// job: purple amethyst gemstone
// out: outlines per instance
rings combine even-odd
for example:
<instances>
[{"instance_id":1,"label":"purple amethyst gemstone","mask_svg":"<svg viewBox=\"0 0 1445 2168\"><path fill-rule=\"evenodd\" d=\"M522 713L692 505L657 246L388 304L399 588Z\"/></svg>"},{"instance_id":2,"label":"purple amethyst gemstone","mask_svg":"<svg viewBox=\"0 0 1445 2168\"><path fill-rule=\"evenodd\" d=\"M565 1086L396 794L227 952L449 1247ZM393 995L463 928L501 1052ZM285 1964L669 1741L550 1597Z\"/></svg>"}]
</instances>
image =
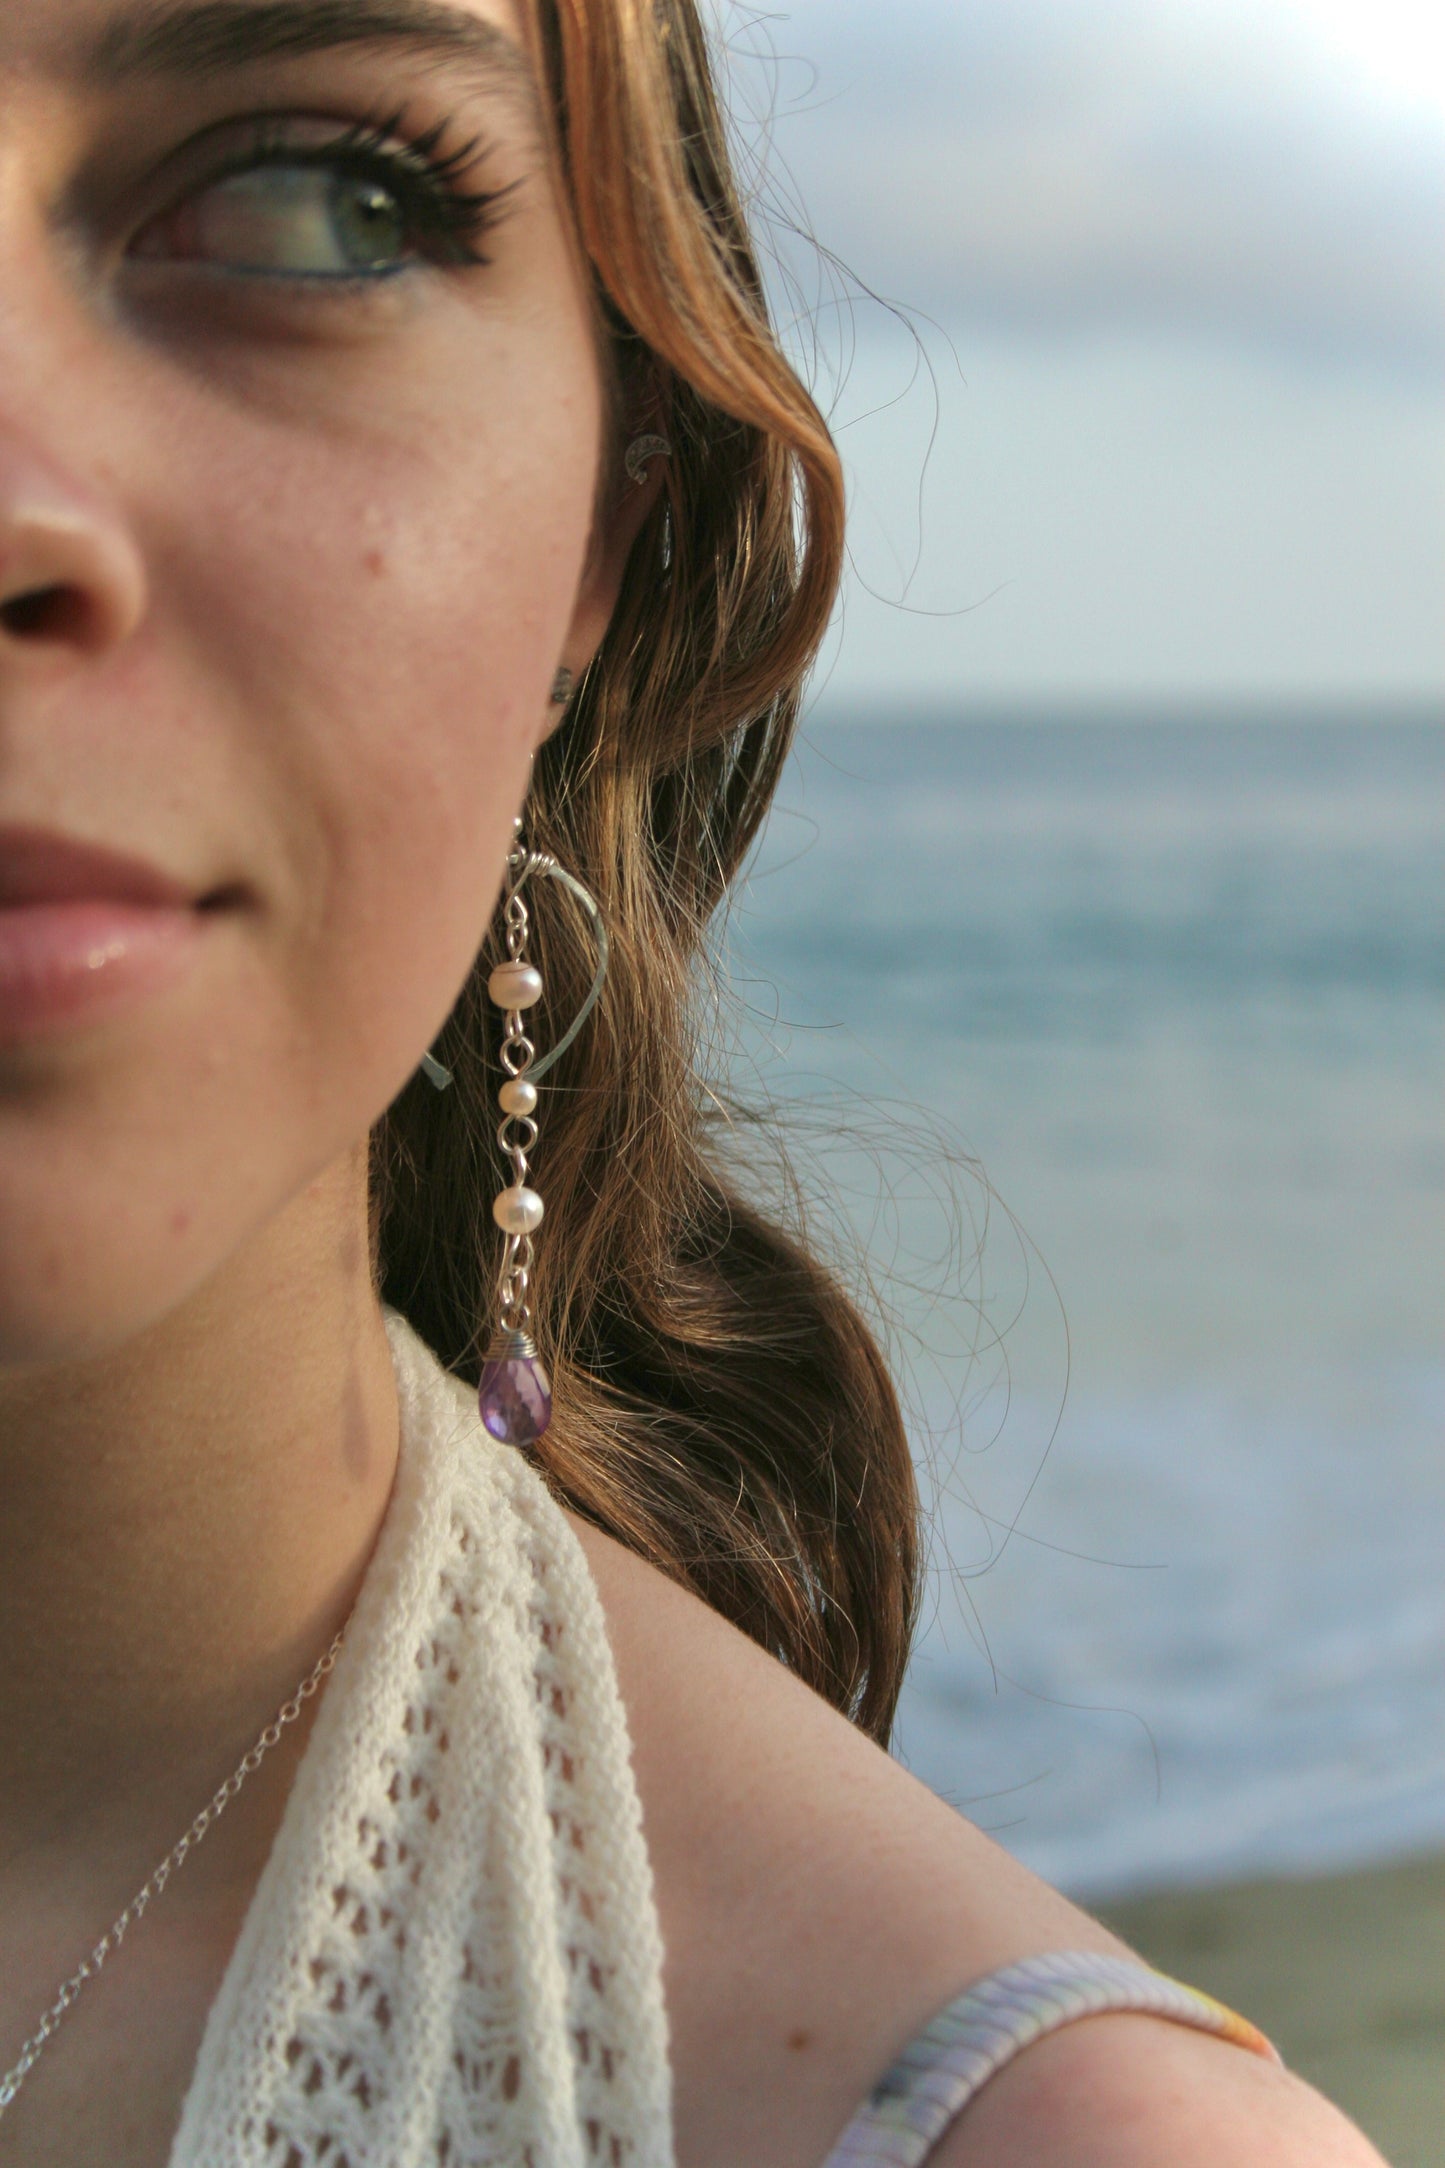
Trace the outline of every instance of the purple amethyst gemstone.
<instances>
[{"instance_id":1,"label":"purple amethyst gemstone","mask_svg":"<svg viewBox=\"0 0 1445 2168\"><path fill-rule=\"evenodd\" d=\"M482 1369L479 1388L479 1410L484 1427L495 1440L508 1445L523 1446L534 1443L545 1431L551 1418L552 1402L548 1375L537 1357L516 1354L488 1360Z\"/></svg>"}]
</instances>

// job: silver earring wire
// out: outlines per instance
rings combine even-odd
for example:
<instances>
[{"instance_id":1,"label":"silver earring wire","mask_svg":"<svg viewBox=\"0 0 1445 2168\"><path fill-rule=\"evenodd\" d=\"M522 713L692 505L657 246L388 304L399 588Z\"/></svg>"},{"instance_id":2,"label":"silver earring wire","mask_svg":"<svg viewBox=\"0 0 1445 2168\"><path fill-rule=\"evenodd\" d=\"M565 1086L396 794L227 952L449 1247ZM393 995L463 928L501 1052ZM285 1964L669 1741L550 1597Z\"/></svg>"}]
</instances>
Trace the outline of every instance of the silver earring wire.
<instances>
[{"instance_id":1,"label":"silver earring wire","mask_svg":"<svg viewBox=\"0 0 1445 2168\"><path fill-rule=\"evenodd\" d=\"M533 1083L548 1072L562 1057L576 1040L600 998L610 962L610 944L605 921L597 901L581 881L561 867L547 853L528 853L523 880L534 874L555 880L575 897L587 913L597 950L597 963L589 990L568 1029L540 1060L534 1061L528 1072Z\"/></svg>"},{"instance_id":2,"label":"silver earring wire","mask_svg":"<svg viewBox=\"0 0 1445 2168\"><path fill-rule=\"evenodd\" d=\"M639 487L646 483L648 466L654 458L671 458L674 449L666 436L655 433L638 435L628 446L624 458L625 471L632 482Z\"/></svg>"},{"instance_id":3,"label":"silver earring wire","mask_svg":"<svg viewBox=\"0 0 1445 2168\"><path fill-rule=\"evenodd\" d=\"M508 859L509 877L520 858L526 860L521 872L512 878L512 894L531 874L553 878L576 898L588 914L597 950L597 966L589 992L565 1034L540 1061L534 1062L527 1073L534 1082L556 1063L574 1043L600 998L610 960L610 945L605 920L596 901L584 884L558 865L548 854L514 852ZM440 1093L455 1083L454 1074L429 1051L421 1056L420 1068L427 1081Z\"/></svg>"}]
</instances>

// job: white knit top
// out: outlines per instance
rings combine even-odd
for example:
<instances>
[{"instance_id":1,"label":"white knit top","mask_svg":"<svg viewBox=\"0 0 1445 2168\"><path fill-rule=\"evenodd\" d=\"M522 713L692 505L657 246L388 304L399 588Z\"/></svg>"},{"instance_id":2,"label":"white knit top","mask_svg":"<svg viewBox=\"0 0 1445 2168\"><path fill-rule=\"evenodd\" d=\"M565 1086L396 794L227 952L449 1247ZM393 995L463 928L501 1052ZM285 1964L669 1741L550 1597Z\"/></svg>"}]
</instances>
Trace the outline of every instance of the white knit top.
<instances>
[{"instance_id":1,"label":"white knit top","mask_svg":"<svg viewBox=\"0 0 1445 2168\"><path fill-rule=\"evenodd\" d=\"M623 1713L595 1586L569 1523L525 1460L486 1435L471 1391L445 1373L404 1321L387 1318L401 1404L401 1457L393 1500L270 1856L209 2021L171 2156L171 2168L673 2168L668 2057L661 1983L661 1946Z\"/></svg>"}]
</instances>

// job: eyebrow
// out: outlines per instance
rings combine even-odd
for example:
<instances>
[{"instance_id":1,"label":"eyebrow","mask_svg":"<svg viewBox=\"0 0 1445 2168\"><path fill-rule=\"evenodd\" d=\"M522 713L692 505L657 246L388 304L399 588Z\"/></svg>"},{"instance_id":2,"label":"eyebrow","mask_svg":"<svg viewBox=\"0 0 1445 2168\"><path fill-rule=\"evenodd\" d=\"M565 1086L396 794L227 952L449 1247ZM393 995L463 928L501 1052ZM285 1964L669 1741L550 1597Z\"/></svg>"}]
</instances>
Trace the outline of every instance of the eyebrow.
<instances>
[{"instance_id":1,"label":"eyebrow","mask_svg":"<svg viewBox=\"0 0 1445 2168\"><path fill-rule=\"evenodd\" d=\"M140 78L162 76L196 79L258 63L354 47L393 52L419 60L462 62L487 88L506 90L535 117L538 91L525 51L495 23L440 0L194 0L153 0L151 4L109 19L89 49L82 64L83 77L92 87L109 88Z\"/></svg>"}]
</instances>

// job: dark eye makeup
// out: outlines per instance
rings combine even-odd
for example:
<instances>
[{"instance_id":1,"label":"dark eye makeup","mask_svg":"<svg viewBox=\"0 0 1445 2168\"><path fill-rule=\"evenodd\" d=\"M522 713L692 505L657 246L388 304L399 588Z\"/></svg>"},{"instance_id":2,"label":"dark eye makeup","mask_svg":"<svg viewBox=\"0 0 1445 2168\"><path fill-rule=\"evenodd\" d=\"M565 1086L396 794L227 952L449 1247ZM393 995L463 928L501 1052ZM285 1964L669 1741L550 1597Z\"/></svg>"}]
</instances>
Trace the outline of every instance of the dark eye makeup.
<instances>
[{"instance_id":1,"label":"dark eye makeup","mask_svg":"<svg viewBox=\"0 0 1445 2168\"><path fill-rule=\"evenodd\" d=\"M489 263L485 241L501 221L516 187L468 186L490 155L480 136L448 148L454 125L445 120L409 136L404 111L359 121L330 138L316 138L316 122L293 114L264 114L228 130L225 153L171 207L148 220L127 251L133 258L197 264L234 275L324 284L374 282L425 263L454 267Z\"/></svg>"}]
</instances>

